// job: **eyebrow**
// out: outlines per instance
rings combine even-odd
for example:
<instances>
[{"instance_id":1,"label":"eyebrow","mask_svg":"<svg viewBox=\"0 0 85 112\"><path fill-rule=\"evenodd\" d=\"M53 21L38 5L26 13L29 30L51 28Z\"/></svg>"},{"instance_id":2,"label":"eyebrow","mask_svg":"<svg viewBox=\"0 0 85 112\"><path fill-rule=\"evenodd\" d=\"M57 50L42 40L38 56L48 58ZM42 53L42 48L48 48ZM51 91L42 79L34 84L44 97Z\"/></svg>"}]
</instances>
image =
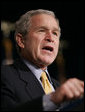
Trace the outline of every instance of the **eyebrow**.
<instances>
[{"instance_id":1,"label":"eyebrow","mask_svg":"<svg viewBox=\"0 0 85 112\"><path fill-rule=\"evenodd\" d=\"M44 29L48 30L50 29L45 26L36 26L35 29ZM59 28L55 28L54 26L53 30L56 31L60 31Z\"/></svg>"}]
</instances>

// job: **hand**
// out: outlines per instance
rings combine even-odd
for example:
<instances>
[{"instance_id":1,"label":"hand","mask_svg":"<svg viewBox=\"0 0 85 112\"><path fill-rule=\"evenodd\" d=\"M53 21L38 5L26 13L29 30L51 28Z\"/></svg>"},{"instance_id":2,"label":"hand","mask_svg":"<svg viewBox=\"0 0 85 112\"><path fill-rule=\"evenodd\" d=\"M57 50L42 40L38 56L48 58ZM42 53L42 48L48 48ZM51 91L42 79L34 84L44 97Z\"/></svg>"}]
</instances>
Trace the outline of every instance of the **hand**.
<instances>
[{"instance_id":1,"label":"hand","mask_svg":"<svg viewBox=\"0 0 85 112\"><path fill-rule=\"evenodd\" d=\"M51 99L55 104L59 104L65 102L63 101L68 101L79 98L84 95L84 81L82 81L76 78L72 78L68 80L63 84L55 90L56 91L51 94Z\"/></svg>"}]
</instances>

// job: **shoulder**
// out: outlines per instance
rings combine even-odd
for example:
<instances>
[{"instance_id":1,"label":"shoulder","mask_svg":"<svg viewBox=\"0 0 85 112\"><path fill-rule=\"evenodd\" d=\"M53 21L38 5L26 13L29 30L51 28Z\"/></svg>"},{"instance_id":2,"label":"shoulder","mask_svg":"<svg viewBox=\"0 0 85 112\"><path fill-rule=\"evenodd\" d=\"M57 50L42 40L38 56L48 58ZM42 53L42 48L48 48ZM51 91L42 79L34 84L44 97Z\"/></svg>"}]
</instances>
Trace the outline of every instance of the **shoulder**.
<instances>
[{"instance_id":1,"label":"shoulder","mask_svg":"<svg viewBox=\"0 0 85 112\"><path fill-rule=\"evenodd\" d=\"M14 69L13 65L2 65L1 68L1 74L5 74L4 73L8 75L9 75L9 71L10 72Z\"/></svg>"},{"instance_id":2,"label":"shoulder","mask_svg":"<svg viewBox=\"0 0 85 112\"><path fill-rule=\"evenodd\" d=\"M1 68L1 81L4 82L10 82L8 81L12 82L14 80L16 73L16 69L15 69L13 64L11 65L2 65Z\"/></svg>"},{"instance_id":3,"label":"shoulder","mask_svg":"<svg viewBox=\"0 0 85 112\"><path fill-rule=\"evenodd\" d=\"M20 76L21 78L23 74L23 78L25 73L25 72L30 73L29 71L30 71L28 67L25 65L21 59L16 59L13 64L9 65L2 65L1 68L1 80L4 80L2 79L7 80L8 80L12 82L13 81L14 82L15 81L16 83L16 79L17 80L20 80ZM18 82L19 82L20 81L18 81Z\"/></svg>"},{"instance_id":4,"label":"shoulder","mask_svg":"<svg viewBox=\"0 0 85 112\"><path fill-rule=\"evenodd\" d=\"M21 59L16 59L13 64L9 65L2 65L1 68L1 73L6 73L7 74L12 72L12 74L16 71L26 69L24 70L28 69L28 68Z\"/></svg>"},{"instance_id":5,"label":"shoulder","mask_svg":"<svg viewBox=\"0 0 85 112\"><path fill-rule=\"evenodd\" d=\"M18 66L15 60L13 64L10 64L10 65L1 65L1 81L3 81L4 80L5 81L6 80L7 82L10 81L12 82L18 76L18 72L17 73ZM7 81L7 80L9 80ZM16 64L15 63L16 63Z\"/></svg>"}]
</instances>

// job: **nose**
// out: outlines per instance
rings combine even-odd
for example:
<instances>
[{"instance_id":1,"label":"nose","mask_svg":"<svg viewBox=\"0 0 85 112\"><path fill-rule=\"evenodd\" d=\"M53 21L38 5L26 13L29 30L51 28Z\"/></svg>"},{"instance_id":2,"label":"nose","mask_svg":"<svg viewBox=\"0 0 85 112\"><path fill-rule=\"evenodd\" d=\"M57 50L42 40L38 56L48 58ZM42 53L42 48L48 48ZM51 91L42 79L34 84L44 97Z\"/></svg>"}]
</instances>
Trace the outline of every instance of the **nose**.
<instances>
[{"instance_id":1,"label":"nose","mask_svg":"<svg viewBox=\"0 0 85 112\"><path fill-rule=\"evenodd\" d=\"M45 40L49 42L54 42L54 40L51 32L47 32L46 35Z\"/></svg>"}]
</instances>

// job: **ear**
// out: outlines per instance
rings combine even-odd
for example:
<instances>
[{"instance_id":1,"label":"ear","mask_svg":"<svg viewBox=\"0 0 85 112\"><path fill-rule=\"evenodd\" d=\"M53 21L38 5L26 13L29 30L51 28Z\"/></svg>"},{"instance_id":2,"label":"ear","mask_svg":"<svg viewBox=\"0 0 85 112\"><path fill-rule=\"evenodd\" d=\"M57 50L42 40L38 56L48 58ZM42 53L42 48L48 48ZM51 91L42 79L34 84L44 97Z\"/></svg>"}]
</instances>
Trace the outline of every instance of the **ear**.
<instances>
[{"instance_id":1,"label":"ear","mask_svg":"<svg viewBox=\"0 0 85 112\"><path fill-rule=\"evenodd\" d=\"M18 45L20 48L24 48L24 41L22 36L19 32L16 36L16 41Z\"/></svg>"}]
</instances>

